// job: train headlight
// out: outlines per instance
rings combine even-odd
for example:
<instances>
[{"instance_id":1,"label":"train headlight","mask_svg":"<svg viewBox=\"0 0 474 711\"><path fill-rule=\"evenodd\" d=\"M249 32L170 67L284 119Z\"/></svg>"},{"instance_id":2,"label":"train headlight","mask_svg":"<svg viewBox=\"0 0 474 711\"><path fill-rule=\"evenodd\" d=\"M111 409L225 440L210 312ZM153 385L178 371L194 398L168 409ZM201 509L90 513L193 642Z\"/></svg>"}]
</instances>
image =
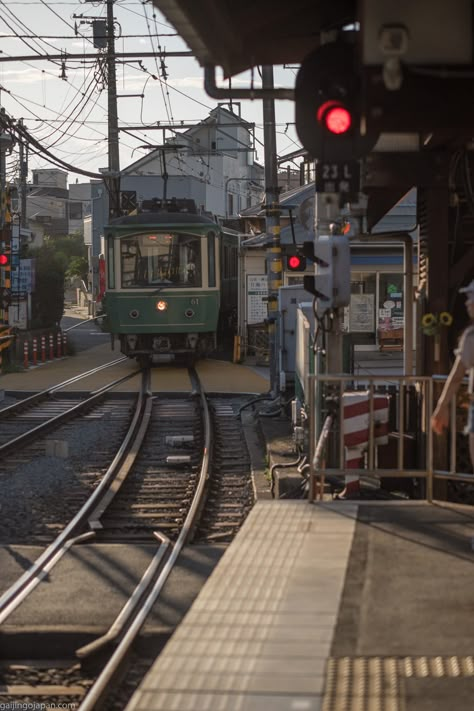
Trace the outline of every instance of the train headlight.
<instances>
[{"instance_id":1,"label":"train headlight","mask_svg":"<svg viewBox=\"0 0 474 711\"><path fill-rule=\"evenodd\" d=\"M164 300L161 300L156 303L156 308L157 310L162 312L166 311L168 307L168 303Z\"/></svg>"},{"instance_id":2,"label":"train headlight","mask_svg":"<svg viewBox=\"0 0 474 711\"><path fill-rule=\"evenodd\" d=\"M185 312L185 316L188 318L192 318L193 317L195 312L192 309L188 308Z\"/></svg>"},{"instance_id":3,"label":"train headlight","mask_svg":"<svg viewBox=\"0 0 474 711\"><path fill-rule=\"evenodd\" d=\"M135 319L139 317L140 313L137 309L132 309L129 313L130 318Z\"/></svg>"}]
</instances>

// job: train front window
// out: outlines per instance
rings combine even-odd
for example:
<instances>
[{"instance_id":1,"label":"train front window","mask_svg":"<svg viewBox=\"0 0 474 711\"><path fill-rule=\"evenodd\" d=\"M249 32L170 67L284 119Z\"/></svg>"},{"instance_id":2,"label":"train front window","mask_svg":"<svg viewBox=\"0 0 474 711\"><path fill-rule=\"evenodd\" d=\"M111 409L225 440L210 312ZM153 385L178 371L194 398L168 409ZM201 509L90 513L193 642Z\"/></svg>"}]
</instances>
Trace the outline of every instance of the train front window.
<instances>
[{"instance_id":1,"label":"train front window","mask_svg":"<svg viewBox=\"0 0 474 711\"><path fill-rule=\"evenodd\" d=\"M121 239L121 275L123 288L156 287L202 287L201 252L201 241L200 237L183 233L156 232L136 235Z\"/></svg>"}]
</instances>

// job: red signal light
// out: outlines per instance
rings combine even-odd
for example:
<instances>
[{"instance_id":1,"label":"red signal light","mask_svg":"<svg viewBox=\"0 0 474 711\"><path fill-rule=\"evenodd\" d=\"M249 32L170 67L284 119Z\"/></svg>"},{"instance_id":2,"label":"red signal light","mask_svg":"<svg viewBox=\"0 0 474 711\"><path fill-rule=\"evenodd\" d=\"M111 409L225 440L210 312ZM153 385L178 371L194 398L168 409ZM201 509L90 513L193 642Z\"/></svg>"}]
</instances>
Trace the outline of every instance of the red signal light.
<instances>
[{"instance_id":1,"label":"red signal light","mask_svg":"<svg viewBox=\"0 0 474 711\"><path fill-rule=\"evenodd\" d=\"M0 266L7 266L9 262L9 258L7 254L3 253L1 254L0 255Z\"/></svg>"},{"instance_id":2,"label":"red signal light","mask_svg":"<svg viewBox=\"0 0 474 711\"><path fill-rule=\"evenodd\" d=\"M305 271L306 267L306 257L299 254L295 254L287 256L287 266L288 270L293 271Z\"/></svg>"},{"instance_id":3,"label":"red signal light","mask_svg":"<svg viewBox=\"0 0 474 711\"><path fill-rule=\"evenodd\" d=\"M298 255L294 255L290 257L288 261L288 265L290 269L296 269L300 268L301 264L301 259Z\"/></svg>"},{"instance_id":4,"label":"red signal light","mask_svg":"<svg viewBox=\"0 0 474 711\"><path fill-rule=\"evenodd\" d=\"M350 128L352 124L352 118L351 114L343 105L336 101L327 101L320 106L317 112L317 120L324 125L329 132L338 135L346 133Z\"/></svg>"}]
</instances>

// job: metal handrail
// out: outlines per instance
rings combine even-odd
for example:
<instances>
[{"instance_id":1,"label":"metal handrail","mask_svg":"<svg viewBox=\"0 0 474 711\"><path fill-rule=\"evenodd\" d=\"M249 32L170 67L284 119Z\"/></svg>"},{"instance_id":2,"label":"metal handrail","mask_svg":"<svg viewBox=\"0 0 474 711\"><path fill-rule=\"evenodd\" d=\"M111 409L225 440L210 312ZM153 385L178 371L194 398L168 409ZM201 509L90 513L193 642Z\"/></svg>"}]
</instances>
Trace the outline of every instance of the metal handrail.
<instances>
[{"instance_id":1,"label":"metal handrail","mask_svg":"<svg viewBox=\"0 0 474 711\"><path fill-rule=\"evenodd\" d=\"M474 482L474 474L456 472L456 441L457 431L456 414L457 400L453 398L450 405L450 459L448 471L434 468L433 437L430 421L434 403L434 387L437 382L443 382L448 376L369 375L348 375L329 374L308 376L309 398L310 450L310 501L314 500L317 486L322 499L322 485L325 474L340 475L344 473L375 477L424 478L426 482L426 500L432 501L434 480L446 479L465 482ZM343 419L343 408L339 406L339 441L337 449L339 453L339 468L320 468L320 458L329 433L326 419L320 433L316 432L316 404L319 400L320 387L325 384L331 384L338 387L340 403L346 384L354 384L353 391L357 391L357 385L364 386L368 393L369 423L368 427L367 468L346 468ZM397 467L392 469L382 469L377 466L377 446L375 440L374 397L381 394L375 391L376 384L396 385L399 404L397 416L397 432L399 436L397 451ZM422 397L422 406L417 431L423 436L422 447L422 465L418 469L405 468L405 445L404 434L406 430L404 396L409 385L415 386ZM465 378L462 384L468 384Z\"/></svg>"},{"instance_id":2,"label":"metal handrail","mask_svg":"<svg viewBox=\"0 0 474 711\"><path fill-rule=\"evenodd\" d=\"M339 453L339 467L324 468L325 474L341 475L346 472L355 475L372 476L377 477L424 478L426 482L426 498L431 502L433 493L432 434L429 421L432 412L433 390L432 378L428 376L382 375L345 375L330 374L326 375L312 375L308 377L309 392L310 424L315 415L316 391L324 384L332 384L338 386L340 403L346 384L354 384L353 391L357 391L356 385L363 386L368 393L368 421L367 468L352 468L348 469L344 466L345 458L343 415L343 408L339 406L339 441L337 449ZM375 389L377 385L397 385L397 394L399 398L399 404L397 416L397 430L399 437L397 452L397 467L392 469L380 469L377 464L377 448L375 432L374 398L381 394ZM424 435L423 464L419 469L404 468L405 443L403 435L406 430L404 403L404 395L406 386L415 385L422 395L423 406L418 429ZM316 490L316 476L318 479L319 491L321 496L323 474L318 474L315 464L317 448L314 453L310 452L310 491L313 495ZM314 442L318 436L313 425L309 430L313 432Z\"/></svg>"},{"instance_id":3,"label":"metal handrail","mask_svg":"<svg viewBox=\"0 0 474 711\"><path fill-rule=\"evenodd\" d=\"M452 480L470 483L474 482L474 474L465 472L456 472L457 462L457 443L456 441L458 432L457 427L457 407L458 399L455 395L451 400L450 405L450 412L448 432L450 452L449 459L449 470L433 469L433 475L435 479L444 480ZM433 391L435 383L443 383L447 380L448 376L442 375L436 375L432 377L433 383ZM465 377L461 383L461 387L467 387L469 378Z\"/></svg>"},{"instance_id":4,"label":"metal handrail","mask_svg":"<svg viewBox=\"0 0 474 711\"><path fill-rule=\"evenodd\" d=\"M319 500L323 500L323 496L325 479L325 464L323 460L323 457L330 431L332 427L334 416L331 414L326 417L316 446L314 456L310 463L310 484L309 501L314 501L315 497L315 473L316 471L320 472L319 481Z\"/></svg>"}]
</instances>

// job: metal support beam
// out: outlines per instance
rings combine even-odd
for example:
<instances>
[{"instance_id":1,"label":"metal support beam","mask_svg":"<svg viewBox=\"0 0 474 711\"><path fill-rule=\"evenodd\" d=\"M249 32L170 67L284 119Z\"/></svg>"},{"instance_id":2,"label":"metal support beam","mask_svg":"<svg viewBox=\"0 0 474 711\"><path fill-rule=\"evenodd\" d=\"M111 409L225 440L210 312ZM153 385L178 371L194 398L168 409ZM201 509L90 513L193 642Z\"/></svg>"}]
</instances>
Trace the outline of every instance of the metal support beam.
<instances>
[{"instance_id":1,"label":"metal support beam","mask_svg":"<svg viewBox=\"0 0 474 711\"><path fill-rule=\"evenodd\" d=\"M270 384L272 393L276 396L280 390L277 353L278 313L278 290L282 285L282 260L280 234L280 216L278 175L276 159L276 147L275 114L274 100L270 98L273 85L273 66L263 66L262 71L262 81L266 91L266 97L263 102L264 136L266 231L268 235L272 237L272 244L267 255L268 297L268 306L270 365Z\"/></svg>"}]
</instances>

